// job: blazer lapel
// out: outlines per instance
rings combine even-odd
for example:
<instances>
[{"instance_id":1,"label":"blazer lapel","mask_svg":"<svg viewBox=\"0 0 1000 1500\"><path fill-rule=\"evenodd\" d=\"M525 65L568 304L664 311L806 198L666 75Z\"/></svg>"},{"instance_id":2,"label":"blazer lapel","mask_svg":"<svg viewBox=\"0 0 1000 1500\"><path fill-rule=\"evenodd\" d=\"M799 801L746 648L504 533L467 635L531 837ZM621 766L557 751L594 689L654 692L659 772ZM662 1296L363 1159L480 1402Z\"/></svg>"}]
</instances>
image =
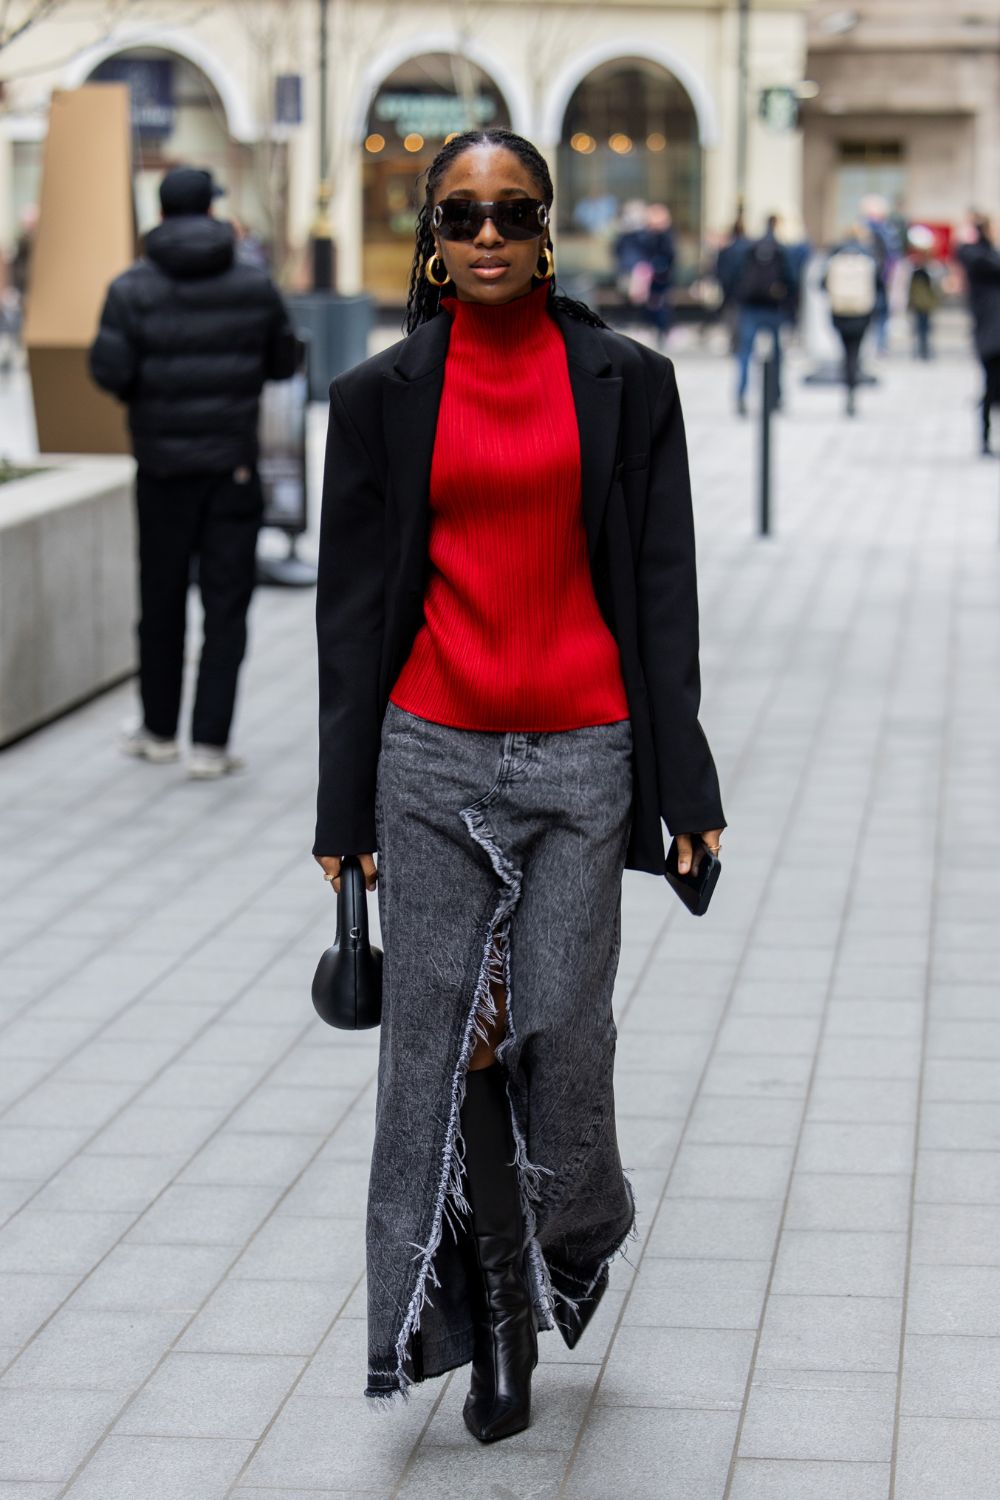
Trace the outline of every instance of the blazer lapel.
<instances>
[{"instance_id":1,"label":"blazer lapel","mask_svg":"<svg viewBox=\"0 0 1000 1500\"><path fill-rule=\"evenodd\" d=\"M452 319L443 311L404 340L392 370L384 376L384 427L390 478L389 496L398 528L403 576L422 581L426 561L430 472ZM582 508L591 560L597 551L609 492L613 480L619 430L622 381L613 371L598 330L558 313L558 321L565 339L569 375L580 439Z\"/></svg>"},{"instance_id":2,"label":"blazer lapel","mask_svg":"<svg viewBox=\"0 0 1000 1500\"><path fill-rule=\"evenodd\" d=\"M569 378L575 405L580 438L582 507L591 561L596 554L609 492L613 479L619 432L622 380L611 373L612 367L598 330L560 313L557 317L566 343Z\"/></svg>"},{"instance_id":3,"label":"blazer lapel","mask_svg":"<svg viewBox=\"0 0 1000 1500\"><path fill-rule=\"evenodd\" d=\"M422 586L426 565L430 474L451 324L449 314L441 312L404 340L392 370L384 375L383 423L390 478L387 500L394 512L399 541L402 577Z\"/></svg>"}]
</instances>

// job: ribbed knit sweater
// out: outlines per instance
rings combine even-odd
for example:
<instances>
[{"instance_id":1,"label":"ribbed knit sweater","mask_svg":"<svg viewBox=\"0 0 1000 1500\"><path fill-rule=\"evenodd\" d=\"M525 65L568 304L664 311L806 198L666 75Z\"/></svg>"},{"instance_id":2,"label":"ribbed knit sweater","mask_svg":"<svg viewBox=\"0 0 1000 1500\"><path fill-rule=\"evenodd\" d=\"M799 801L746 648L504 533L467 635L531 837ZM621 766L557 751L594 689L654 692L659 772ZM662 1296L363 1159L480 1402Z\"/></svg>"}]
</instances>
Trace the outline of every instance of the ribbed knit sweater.
<instances>
[{"instance_id":1,"label":"ribbed knit sweater","mask_svg":"<svg viewBox=\"0 0 1000 1500\"><path fill-rule=\"evenodd\" d=\"M443 305L453 319L430 476L429 580L425 600L425 620L390 697L397 706L433 722L474 730L557 731L620 721L629 716L617 646L597 606L590 572L581 501L579 435L562 334L546 308L548 287L544 284L521 298L495 306L444 298Z\"/></svg>"}]
</instances>

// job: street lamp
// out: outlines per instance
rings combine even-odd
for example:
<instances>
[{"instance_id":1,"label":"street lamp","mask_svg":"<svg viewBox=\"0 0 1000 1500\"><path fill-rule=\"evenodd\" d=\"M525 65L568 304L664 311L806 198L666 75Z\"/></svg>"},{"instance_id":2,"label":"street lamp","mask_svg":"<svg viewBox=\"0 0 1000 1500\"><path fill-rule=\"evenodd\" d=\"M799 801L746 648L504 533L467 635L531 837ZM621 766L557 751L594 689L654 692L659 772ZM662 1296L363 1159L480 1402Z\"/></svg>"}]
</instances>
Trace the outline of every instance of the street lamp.
<instances>
[{"instance_id":1,"label":"street lamp","mask_svg":"<svg viewBox=\"0 0 1000 1500\"><path fill-rule=\"evenodd\" d=\"M319 56L318 63L319 97L318 123L319 133L319 178L316 197L316 212L311 228L312 274L313 291L332 292L335 279L334 250L330 206L331 197L328 104L328 0L319 0Z\"/></svg>"},{"instance_id":2,"label":"street lamp","mask_svg":"<svg viewBox=\"0 0 1000 1500\"><path fill-rule=\"evenodd\" d=\"M738 92L736 162L737 218L742 220L745 213L748 171L749 91L749 34L750 0L738 0Z\"/></svg>"}]
</instances>

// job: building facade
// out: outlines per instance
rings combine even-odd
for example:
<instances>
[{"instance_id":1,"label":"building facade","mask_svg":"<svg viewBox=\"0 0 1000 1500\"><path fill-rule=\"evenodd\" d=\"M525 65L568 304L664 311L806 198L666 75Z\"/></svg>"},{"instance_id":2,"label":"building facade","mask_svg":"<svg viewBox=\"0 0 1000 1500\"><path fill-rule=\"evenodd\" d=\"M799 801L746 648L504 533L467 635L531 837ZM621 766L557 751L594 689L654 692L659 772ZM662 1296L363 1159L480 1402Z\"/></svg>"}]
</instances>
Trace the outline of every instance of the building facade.
<instances>
[{"instance_id":1,"label":"building facade","mask_svg":"<svg viewBox=\"0 0 1000 1500\"><path fill-rule=\"evenodd\" d=\"M940 0L816 0L808 15L808 75L819 87L803 111L805 223L813 239L829 243L851 222L862 196L878 192L907 219L954 226L973 208L1000 218L1000 0L965 0L945 5Z\"/></svg>"},{"instance_id":2,"label":"building facade","mask_svg":"<svg viewBox=\"0 0 1000 1500\"><path fill-rule=\"evenodd\" d=\"M762 116L756 107L763 89L793 97L806 75L806 14L811 0L753 0L746 52L746 90L741 89L739 0L482 0L478 3L402 0L329 0L328 140L339 288L347 292L365 286L387 301L399 300L409 261L419 173L448 134L475 124L507 124L541 146L556 180L557 246L562 274L604 275L622 209L631 200L668 203L673 213L683 266L694 276L702 243L732 222L738 200L739 114L746 118L745 207L751 227L772 210L798 220L802 205L802 134L793 120ZM0 239L10 244L21 216L35 200L50 92L104 79L127 80L131 87L139 228L156 219L156 182L166 166L185 159L211 167L229 190L222 207L266 240L286 281L302 282L317 190L319 58L316 0L221 0L213 8L188 0L145 0L119 8L109 31L86 0L69 0L0 55Z\"/></svg>"}]
</instances>

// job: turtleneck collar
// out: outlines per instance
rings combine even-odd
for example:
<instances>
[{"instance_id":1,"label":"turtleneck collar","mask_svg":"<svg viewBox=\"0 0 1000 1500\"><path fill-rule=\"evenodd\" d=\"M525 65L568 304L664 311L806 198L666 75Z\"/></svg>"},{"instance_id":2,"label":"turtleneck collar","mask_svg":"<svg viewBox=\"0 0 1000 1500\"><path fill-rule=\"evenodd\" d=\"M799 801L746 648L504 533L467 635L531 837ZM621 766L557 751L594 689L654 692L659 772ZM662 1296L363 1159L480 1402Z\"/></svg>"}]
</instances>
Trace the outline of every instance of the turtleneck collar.
<instances>
[{"instance_id":1,"label":"turtleneck collar","mask_svg":"<svg viewBox=\"0 0 1000 1500\"><path fill-rule=\"evenodd\" d=\"M548 309L549 284L546 280L527 293L504 303L492 304L461 300L453 296L442 298L441 306L451 317L456 331L475 337L484 337L496 342L516 344L540 330L545 330L549 322Z\"/></svg>"}]
</instances>

